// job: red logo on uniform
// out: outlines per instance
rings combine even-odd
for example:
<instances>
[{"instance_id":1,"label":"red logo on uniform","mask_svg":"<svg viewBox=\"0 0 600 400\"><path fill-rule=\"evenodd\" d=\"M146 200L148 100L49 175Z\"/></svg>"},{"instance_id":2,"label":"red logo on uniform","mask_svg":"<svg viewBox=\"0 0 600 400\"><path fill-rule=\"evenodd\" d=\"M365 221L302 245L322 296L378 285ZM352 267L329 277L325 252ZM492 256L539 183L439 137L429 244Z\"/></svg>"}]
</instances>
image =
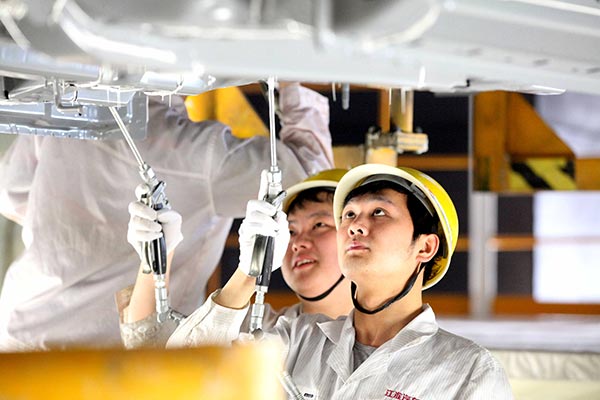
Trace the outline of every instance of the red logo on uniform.
<instances>
[{"instance_id":1,"label":"red logo on uniform","mask_svg":"<svg viewBox=\"0 0 600 400\"><path fill-rule=\"evenodd\" d=\"M389 390L386 390L385 397L388 398L402 400L419 400L419 399L397 391L391 390L387 389Z\"/></svg>"}]
</instances>

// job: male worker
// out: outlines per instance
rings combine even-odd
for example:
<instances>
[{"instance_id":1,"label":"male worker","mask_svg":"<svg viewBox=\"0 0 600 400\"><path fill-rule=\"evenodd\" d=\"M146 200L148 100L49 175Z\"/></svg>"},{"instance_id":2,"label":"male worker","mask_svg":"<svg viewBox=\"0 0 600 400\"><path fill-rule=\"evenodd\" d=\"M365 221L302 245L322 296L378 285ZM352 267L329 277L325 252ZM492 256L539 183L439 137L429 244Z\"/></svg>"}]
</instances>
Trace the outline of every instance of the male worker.
<instances>
[{"instance_id":1,"label":"male worker","mask_svg":"<svg viewBox=\"0 0 600 400\"><path fill-rule=\"evenodd\" d=\"M283 211L288 213L290 239L281 269L285 281L298 297L299 303L281 310L273 310L267 303L263 323L263 327L272 327L279 317L296 318L302 313L320 313L333 318L348 314L352 308L350 294L350 283L341 273L337 259L335 223L333 216L333 193L339 181L347 170L341 169L324 170L287 189L287 195L283 204ZM145 296L138 295L134 304L123 303L121 331L126 348L134 348L146 346L163 346L174 328L173 323L158 324L155 311L153 281L146 275L139 274L135 290L145 290ZM256 224L252 222L255 215L262 219L264 214L251 211L240 228L240 233L244 243L240 256L240 266L227 283L228 287L236 287L236 292L250 298L254 292L256 279L247 275L252 254ZM169 236L180 237L179 233L172 228L172 221L160 226L152 221L157 214L146 206L134 203L130 208L131 216L128 235L134 248L139 249L138 242L160 238L160 229L164 230L165 239L169 242ZM248 332L248 317L241 328L242 332ZM274 221L268 216L267 223ZM183 324L194 323L185 320ZM283 229L287 229L287 225L283 223ZM256 201L259 206L265 203Z\"/></svg>"},{"instance_id":2,"label":"male worker","mask_svg":"<svg viewBox=\"0 0 600 400\"><path fill-rule=\"evenodd\" d=\"M83 141L45 137L19 136L6 156L0 170L0 212L23 225L24 252L9 268L0 298L0 350L21 350L92 346L96 347L121 346L117 313L114 303L114 293L134 281L139 259L126 242L127 206L131 199L131 192L140 182L138 166L125 141ZM151 99L149 107L148 137L137 144L142 157L167 184L166 193L171 205L186 218L182 230L185 239L178 248L170 283L170 298L174 309L189 314L204 301L203 289L219 260L233 218L243 216L245 201L256 193L258 173L269 165L269 142L263 136L241 141L230 134L229 128L215 121L190 122L181 97L173 96L170 105ZM285 184L299 181L308 175L331 166L332 160L328 102L326 98L297 84L280 88L281 130L277 153Z\"/></svg>"},{"instance_id":3,"label":"male worker","mask_svg":"<svg viewBox=\"0 0 600 400\"><path fill-rule=\"evenodd\" d=\"M303 315L293 320L280 319L267 336L274 334L283 341L286 351L285 368L303 397L315 399L364 399L368 398L437 399L509 399L513 397L506 375L499 364L488 351L468 340L440 329L430 306L423 303L421 291L437 283L447 272L458 234L458 219L453 203L443 188L430 177L416 170L373 164L366 164L350 170L339 183L334 196L334 215L337 227L338 256L343 274L352 281L352 298L355 308L349 316L331 320L319 315ZM215 294L192 317L197 321L195 326L181 326L171 337L169 345L177 346L230 341L235 338L233 326L239 325L244 316L247 300L225 288ZM287 238L280 229L266 222L260 232L275 237L275 247L282 246ZM267 217L274 210L264 210Z\"/></svg>"}]
</instances>

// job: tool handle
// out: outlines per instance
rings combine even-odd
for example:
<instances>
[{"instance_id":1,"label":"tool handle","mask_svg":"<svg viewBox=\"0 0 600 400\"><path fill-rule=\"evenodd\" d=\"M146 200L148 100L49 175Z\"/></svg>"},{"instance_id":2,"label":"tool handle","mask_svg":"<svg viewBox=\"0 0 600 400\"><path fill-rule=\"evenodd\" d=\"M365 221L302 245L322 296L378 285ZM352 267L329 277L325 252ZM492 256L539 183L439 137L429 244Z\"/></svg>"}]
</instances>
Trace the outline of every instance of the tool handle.
<instances>
[{"instance_id":1,"label":"tool handle","mask_svg":"<svg viewBox=\"0 0 600 400\"><path fill-rule=\"evenodd\" d=\"M156 275L162 275L166 274L167 256L165 236L161 237L144 244L144 253L146 261L149 270L144 270L145 274L151 272ZM143 185L139 193L136 193L140 201L157 211L170 208L164 192L165 183L161 181L156 186L152 187L147 185Z\"/></svg>"},{"instance_id":2,"label":"tool handle","mask_svg":"<svg viewBox=\"0 0 600 400\"><path fill-rule=\"evenodd\" d=\"M162 275L166 274L167 260L166 240L163 233L163 236L159 238L152 241L150 247L152 248L154 260L156 260L156 266L152 268L154 274L158 274ZM164 208L164 204L162 203L153 204L152 208L158 212Z\"/></svg>"},{"instance_id":3,"label":"tool handle","mask_svg":"<svg viewBox=\"0 0 600 400\"><path fill-rule=\"evenodd\" d=\"M257 235L255 240L249 273L249 276L254 277L259 277L264 274L265 262L269 259L269 266L268 275L270 275L272 268L272 259L273 257L272 250L274 246L273 238L260 235ZM285 198L286 192L281 190L277 195L270 199L269 196L264 199L279 208ZM266 252L269 245L271 249L271 254Z\"/></svg>"},{"instance_id":4,"label":"tool handle","mask_svg":"<svg viewBox=\"0 0 600 400\"><path fill-rule=\"evenodd\" d=\"M256 285L260 286L264 286L268 288L270 281L271 274L273 265L274 241L274 237L262 237L261 235L260 239L264 239L264 254L262 271L258 276L256 280Z\"/></svg>"},{"instance_id":5,"label":"tool handle","mask_svg":"<svg viewBox=\"0 0 600 400\"><path fill-rule=\"evenodd\" d=\"M147 254L150 266L153 273L154 274L162 275L166 274L167 257L166 250L166 244L164 236L149 242L147 249Z\"/></svg>"}]
</instances>

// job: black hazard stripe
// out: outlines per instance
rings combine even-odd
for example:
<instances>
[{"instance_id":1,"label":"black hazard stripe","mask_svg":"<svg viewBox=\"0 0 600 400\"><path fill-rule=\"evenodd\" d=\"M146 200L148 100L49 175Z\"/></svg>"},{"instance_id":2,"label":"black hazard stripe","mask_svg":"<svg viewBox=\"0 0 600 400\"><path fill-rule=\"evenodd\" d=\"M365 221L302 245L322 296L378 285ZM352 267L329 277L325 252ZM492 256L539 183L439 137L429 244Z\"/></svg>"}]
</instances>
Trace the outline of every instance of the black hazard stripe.
<instances>
[{"instance_id":1,"label":"black hazard stripe","mask_svg":"<svg viewBox=\"0 0 600 400\"><path fill-rule=\"evenodd\" d=\"M542 178L535 173L526 163L522 162L512 162L511 165L512 170L521 175L532 189L552 189L552 187Z\"/></svg>"},{"instance_id":2,"label":"black hazard stripe","mask_svg":"<svg viewBox=\"0 0 600 400\"><path fill-rule=\"evenodd\" d=\"M574 176L574 161L569 159L560 157L556 158L533 158L527 159L522 162L512 162L511 167L514 173L518 174L526 182L530 189L535 190L573 190L577 188Z\"/></svg>"}]
</instances>

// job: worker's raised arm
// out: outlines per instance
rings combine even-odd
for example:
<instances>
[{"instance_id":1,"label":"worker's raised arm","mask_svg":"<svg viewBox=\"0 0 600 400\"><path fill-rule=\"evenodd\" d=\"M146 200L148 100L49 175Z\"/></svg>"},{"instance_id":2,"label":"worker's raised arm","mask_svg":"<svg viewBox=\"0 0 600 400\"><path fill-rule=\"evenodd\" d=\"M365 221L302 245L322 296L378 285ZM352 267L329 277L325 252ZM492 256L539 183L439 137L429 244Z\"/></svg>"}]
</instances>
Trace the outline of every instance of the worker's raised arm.
<instances>
[{"instance_id":1,"label":"worker's raised arm","mask_svg":"<svg viewBox=\"0 0 600 400\"><path fill-rule=\"evenodd\" d=\"M249 276L253 253L255 239L257 235L276 237L273 259L273 271L281 266L289 240L289 231L286 216L283 212L277 210L275 206L265 201L259 200L250 200L247 205L246 217L241 224L239 232L240 258L238 268L217 296L213 300L223 307L238 309L246 307L254 291L256 279Z\"/></svg>"},{"instance_id":2,"label":"worker's raised arm","mask_svg":"<svg viewBox=\"0 0 600 400\"><path fill-rule=\"evenodd\" d=\"M143 243L158 239L164 235L167 253L171 259L176 246L184 239L181 230L182 219L180 214L173 210L158 212L138 200L129 204L130 219L128 227L128 241L136 251L142 261L135 286L133 290L130 303L124 313L124 322L134 322L145 318L155 312L155 307L153 275L149 273L143 273ZM166 277L167 283L170 267L168 261Z\"/></svg>"},{"instance_id":3,"label":"worker's raised arm","mask_svg":"<svg viewBox=\"0 0 600 400\"><path fill-rule=\"evenodd\" d=\"M38 162L38 150L44 138L34 136L18 135L0 162L0 213L9 219L21 225L27 213L30 189L33 183L35 173Z\"/></svg>"},{"instance_id":4,"label":"worker's raised arm","mask_svg":"<svg viewBox=\"0 0 600 400\"><path fill-rule=\"evenodd\" d=\"M178 347L217 344L228 344L237 338L240 332L240 328L247 314L249 302L255 288L256 278L248 276L254 248L255 239L258 235L274 237L273 270L278 269L282 264L289 240L289 231L286 215L271 204L262 200L250 200L247 205L246 217L239 229L240 253L239 266L225 286L211 295L204 305L182 322L168 341L168 347Z\"/></svg>"},{"instance_id":5,"label":"worker's raised arm","mask_svg":"<svg viewBox=\"0 0 600 400\"><path fill-rule=\"evenodd\" d=\"M329 107L327 98L316 92L294 83L282 86L279 95L281 129L277 143L277 163L283 174L283 187L288 187L321 170L331 168L333 161L331 145L331 135L329 129ZM224 135L210 144L212 157L220 162L211 169L212 204L216 215L244 215L243 205L247 199L254 198L258 188L256 177L259 170L269 168L270 148L268 137L256 136L249 139L240 139L230 135Z\"/></svg>"},{"instance_id":6,"label":"worker's raised arm","mask_svg":"<svg viewBox=\"0 0 600 400\"><path fill-rule=\"evenodd\" d=\"M308 175L312 175L323 170L333 168L333 160L332 141L329 129L330 116L328 99L324 96L297 83L288 83L280 82L279 99L281 129L279 135L280 139L297 157Z\"/></svg>"},{"instance_id":7,"label":"worker's raised arm","mask_svg":"<svg viewBox=\"0 0 600 400\"><path fill-rule=\"evenodd\" d=\"M138 254L142 262L139 268L135 284L130 292L126 290L120 297L125 299L118 302L121 320L121 336L127 348L159 345L161 333L165 328L158 323L156 318L155 285L152 273L143 273L144 265L143 248L142 243L158 239L164 235L167 254L167 262L166 281L168 286L169 271L175 248L183 239L181 231L182 218L180 214L173 210L158 212L138 200L129 204L130 219L127 236L128 241ZM172 331L172 327L167 330Z\"/></svg>"}]
</instances>

